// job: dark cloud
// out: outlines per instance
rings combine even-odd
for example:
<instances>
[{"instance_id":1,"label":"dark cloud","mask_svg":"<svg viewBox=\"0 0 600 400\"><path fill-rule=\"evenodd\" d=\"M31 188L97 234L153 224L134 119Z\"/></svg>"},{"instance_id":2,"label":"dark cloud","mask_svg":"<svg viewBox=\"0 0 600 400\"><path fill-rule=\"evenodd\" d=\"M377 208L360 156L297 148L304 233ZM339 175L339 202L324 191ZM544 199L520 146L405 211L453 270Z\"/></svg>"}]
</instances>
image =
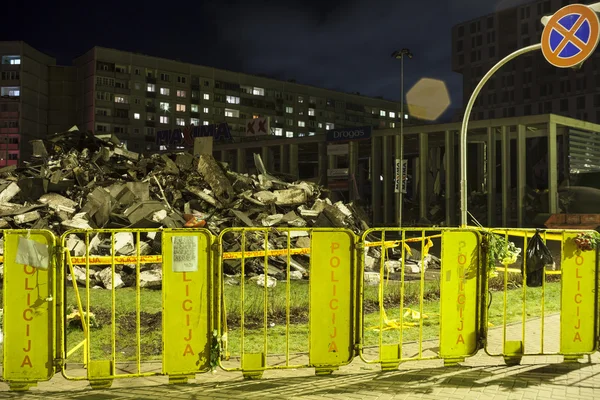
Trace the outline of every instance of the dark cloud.
<instances>
[{"instance_id":1,"label":"dark cloud","mask_svg":"<svg viewBox=\"0 0 600 400\"><path fill-rule=\"evenodd\" d=\"M2 40L25 40L35 47L59 58L59 62L66 64L95 45L116 48L254 74L265 74L281 79L295 79L301 83L399 100L399 62L389 57L392 52L403 47L409 47L416 57L405 63L405 87L406 91L423 76L440 79L447 83L455 107L461 104L461 77L451 71L451 27L457 23L521 3L521 0L454 0L446 2L438 0L373 0L369 1L347 0L289 0L285 1L257 0L234 1L228 0L169 2L148 0L144 3L108 0L91 7L86 3L78 3L74 6L48 9L17 5L16 13L28 11L28 21L6 19L0 29Z\"/></svg>"}]
</instances>

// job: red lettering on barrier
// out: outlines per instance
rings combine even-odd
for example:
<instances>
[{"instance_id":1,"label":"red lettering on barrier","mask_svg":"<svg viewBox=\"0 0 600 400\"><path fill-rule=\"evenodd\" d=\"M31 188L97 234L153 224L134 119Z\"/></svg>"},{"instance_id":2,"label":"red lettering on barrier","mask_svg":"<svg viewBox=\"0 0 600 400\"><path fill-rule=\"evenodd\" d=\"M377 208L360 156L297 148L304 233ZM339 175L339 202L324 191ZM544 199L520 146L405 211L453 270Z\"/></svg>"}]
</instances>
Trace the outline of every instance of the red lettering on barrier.
<instances>
[{"instance_id":1,"label":"red lettering on barrier","mask_svg":"<svg viewBox=\"0 0 600 400\"><path fill-rule=\"evenodd\" d=\"M581 293L581 279L583 278L580 274L579 268L577 267L575 270L575 277L577 280L577 292L574 297L574 301L577 305L576 310L577 318L580 314L580 308L579 304L581 304L583 300L583 297ZM579 317L577 323L574 327L575 331L576 330L573 342L582 342L581 336L579 331L581 328L581 320ZM576 255L575 262L578 267L584 264L585 258L581 255Z\"/></svg>"},{"instance_id":2,"label":"red lettering on barrier","mask_svg":"<svg viewBox=\"0 0 600 400\"><path fill-rule=\"evenodd\" d=\"M328 352L337 352L338 350L337 345L334 339L337 337L336 315L335 311L340 307L338 305L339 301L337 298L337 288L335 284L340 279L336 279L335 270L331 270L331 275L332 291L333 295L329 303L329 307L332 312L332 321L333 335L329 335L332 340L329 345ZM332 242L330 246L330 253L329 266L334 269L338 268L340 266L341 262L340 258L333 254L340 248L340 244L336 242Z\"/></svg>"},{"instance_id":3,"label":"red lettering on barrier","mask_svg":"<svg viewBox=\"0 0 600 400\"><path fill-rule=\"evenodd\" d=\"M336 304L335 308L333 305L334 301L337 305L338 302L338 299L331 299L329 303L329 306L331 310L336 310L339 308Z\"/></svg>"},{"instance_id":4,"label":"red lettering on barrier","mask_svg":"<svg viewBox=\"0 0 600 400\"><path fill-rule=\"evenodd\" d=\"M190 297L190 293L189 286L187 283L185 286L185 295L186 299L183 300L182 305L182 309L186 312L188 312L185 316L186 326L190 326L190 316L189 312L192 311L193 307L193 303ZM190 343L187 343L183 353L184 358L187 354L194 356L194 352L192 347ZM184 341L189 342L192 340L193 334L193 330L191 327L188 330L187 338L185 335L183 338ZM190 282L193 280L188 277L186 272L183 272L182 276L183 282Z\"/></svg>"},{"instance_id":5,"label":"red lettering on barrier","mask_svg":"<svg viewBox=\"0 0 600 400\"><path fill-rule=\"evenodd\" d=\"M339 280L337 279L335 279L335 271L331 271L331 282L339 282Z\"/></svg>"},{"instance_id":6,"label":"red lettering on barrier","mask_svg":"<svg viewBox=\"0 0 600 400\"><path fill-rule=\"evenodd\" d=\"M27 365L31 368L33 367L30 359L28 355L25 355L25 356L22 362L21 367L21 368Z\"/></svg>"},{"instance_id":7,"label":"red lettering on barrier","mask_svg":"<svg viewBox=\"0 0 600 400\"><path fill-rule=\"evenodd\" d=\"M330 335L330 339L331 337L332 339L336 337L337 335L337 327L334 326L333 329L334 327L334 331L333 335Z\"/></svg>"},{"instance_id":8,"label":"red lettering on barrier","mask_svg":"<svg viewBox=\"0 0 600 400\"><path fill-rule=\"evenodd\" d=\"M34 317L34 312L30 305L32 304L31 297L31 291L36 287L29 287L29 279L34 280L37 269L30 266L24 265L23 270L24 274L26 275L24 279L24 290L28 291L26 297L26 308L23 310L22 317L25 323L25 338L29 338L30 334L30 326L29 322L33 321ZM32 351L32 339L26 339L26 345L22 349L25 354L20 368L27 366L33 368L31 359L27 353Z\"/></svg>"},{"instance_id":9,"label":"red lettering on barrier","mask_svg":"<svg viewBox=\"0 0 600 400\"><path fill-rule=\"evenodd\" d=\"M459 280L458 284L457 307L459 315L459 323L457 327L457 337L456 344L465 344L464 338L461 332L464 330L464 319L463 312L466 304L465 283L464 265L468 262L467 256L464 252L464 248L466 247L466 243L463 241L459 242L457 247L458 251L457 260L458 266L457 273Z\"/></svg>"},{"instance_id":10,"label":"red lettering on barrier","mask_svg":"<svg viewBox=\"0 0 600 400\"><path fill-rule=\"evenodd\" d=\"M189 354L193 356L194 354L194 353L190 344L187 344L184 351L183 356L185 356Z\"/></svg>"}]
</instances>

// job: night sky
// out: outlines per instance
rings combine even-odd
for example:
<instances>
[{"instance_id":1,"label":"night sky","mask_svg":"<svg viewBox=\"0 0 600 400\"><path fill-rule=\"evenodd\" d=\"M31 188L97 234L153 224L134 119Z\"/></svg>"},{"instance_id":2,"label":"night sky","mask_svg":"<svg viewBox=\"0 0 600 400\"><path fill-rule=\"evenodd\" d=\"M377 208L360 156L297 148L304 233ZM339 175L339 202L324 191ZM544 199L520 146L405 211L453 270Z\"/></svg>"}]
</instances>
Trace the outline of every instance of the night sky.
<instances>
[{"instance_id":1,"label":"night sky","mask_svg":"<svg viewBox=\"0 0 600 400\"><path fill-rule=\"evenodd\" d=\"M148 0L143 2L112 1L92 2L79 2L59 8L34 7L31 2L11 2L11 7L25 8L14 14L9 9L7 15L20 15L20 18L4 18L0 28L0 40L24 40L37 49L57 58L59 64L70 64L71 60L96 45L254 74L262 74L284 80L295 78L296 82L399 101L400 81L399 76L400 62L389 57L393 51L405 47L412 51L414 58L405 62L405 87L406 91L422 77L438 78L446 82L452 98L451 108L460 107L462 100L460 75L451 71L451 26L504 8L528 2L524 0L418 0L414 1L296 0L274 1L267 0L173 1Z\"/></svg>"}]
</instances>

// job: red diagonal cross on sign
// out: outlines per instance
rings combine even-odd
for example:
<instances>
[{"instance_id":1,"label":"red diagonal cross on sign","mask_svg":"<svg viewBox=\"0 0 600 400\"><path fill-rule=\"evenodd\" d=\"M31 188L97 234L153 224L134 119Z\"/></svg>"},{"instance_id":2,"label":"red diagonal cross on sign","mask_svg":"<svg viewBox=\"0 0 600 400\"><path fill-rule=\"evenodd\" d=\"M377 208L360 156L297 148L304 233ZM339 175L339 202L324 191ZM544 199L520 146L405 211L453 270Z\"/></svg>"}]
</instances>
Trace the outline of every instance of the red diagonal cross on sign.
<instances>
[{"instance_id":1,"label":"red diagonal cross on sign","mask_svg":"<svg viewBox=\"0 0 600 400\"><path fill-rule=\"evenodd\" d=\"M581 50L585 49L586 44L577 37L575 35L580 27L581 27L586 20L581 14L570 30L566 30L563 26L558 23L554 24L553 28L563 35L563 39L559 45L556 48L553 53L557 55L561 53L562 51L567 45L570 41L572 43Z\"/></svg>"},{"instance_id":2,"label":"red diagonal cross on sign","mask_svg":"<svg viewBox=\"0 0 600 400\"><path fill-rule=\"evenodd\" d=\"M254 121L250 121L247 125L247 133L254 134L255 134L254 127Z\"/></svg>"},{"instance_id":3,"label":"red diagonal cross on sign","mask_svg":"<svg viewBox=\"0 0 600 400\"><path fill-rule=\"evenodd\" d=\"M264 132L265 134L267 133L266 124L266 120L261 120L263 121L258 121L259 128L258 129L259 132Z\"/></svg>"}]
</instances>

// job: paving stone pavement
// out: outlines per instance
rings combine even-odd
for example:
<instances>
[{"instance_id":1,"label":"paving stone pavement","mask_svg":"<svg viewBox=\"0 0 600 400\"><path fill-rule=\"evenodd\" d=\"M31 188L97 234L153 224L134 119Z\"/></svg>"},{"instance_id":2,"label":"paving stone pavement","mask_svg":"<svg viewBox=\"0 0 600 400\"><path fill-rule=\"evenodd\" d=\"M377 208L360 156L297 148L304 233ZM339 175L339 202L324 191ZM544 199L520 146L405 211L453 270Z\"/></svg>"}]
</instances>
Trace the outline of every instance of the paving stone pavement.
<instances>
[{"instance_id":1,"label":"paving stone pavement","mask_svg":"<svg viewBox=\"0 0 600 400\"><path fill-rule=\"evenodd\" d=\"M403 362L397 371L383 372L378 364L368 364L357 358L349 365L341 368L329 376L314 376L314 369L273 370L264 372L263 380L245 381L240 373L219 370L215 373L199 374L187 384L169 385L167 377L159 376L149 378L117 379L110 389L92 390L86 381L70 381L58 374L49 381L40 383L29 391L21 393L9 392L6 384L0 382L0 398L39 399L148 399L152 398L181 399L241 399L264 398L289 399L523 399L581 399L600 398L600 354L596 353L575 363L562 363L562 355L525 356L519 365L507 367L502 357L491 357L482 350L456 367L444 367L441 360ZM545 316L544 325L544 353L558 351L560 319L558 314ZM541 348L541 318L527 320L525 350L530 353L539 353ZM492 352L502 350L502 328L496 327L488 331L488 350ZM507 340L519 340L523 331L520 323L507 325ZM423 355L436 354L438 344L436 340L423 342ZM405 346L403 355L418 355L418 345L410 344ZM364 354L367 359L378 356L373 349L367 349ZM160 363L147 364L150 370L160 371ZM71 370L71 375L86 375L84 370Z\"/></svg>"}]
</instances>

